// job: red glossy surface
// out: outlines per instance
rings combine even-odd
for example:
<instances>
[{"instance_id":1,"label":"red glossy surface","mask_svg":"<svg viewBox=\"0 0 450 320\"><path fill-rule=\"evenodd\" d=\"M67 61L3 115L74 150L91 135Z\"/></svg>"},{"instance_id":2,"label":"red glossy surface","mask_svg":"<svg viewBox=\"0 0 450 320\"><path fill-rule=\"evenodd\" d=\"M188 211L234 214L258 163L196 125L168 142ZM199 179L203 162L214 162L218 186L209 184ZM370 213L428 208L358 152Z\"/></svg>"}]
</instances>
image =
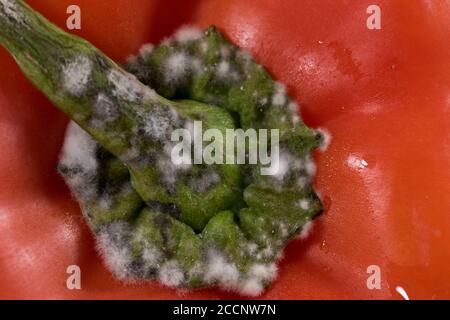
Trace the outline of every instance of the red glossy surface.
<instances>
[{"instance_id":1,"label":"red glossy surface","mask_svg":"<svg viewBox=\"0 0 450 320\"><path fill-rule=\"evenodd\" d=\"M293 243L287 248L278 279L262 298L274 299L329 298L401 298L394 288L402 286L412 299L450 298L450 156L450 5L448 1L377 1L382 9L382 30L366 29L367 7L374 1L221 0L196 1L102 0L95 1L81 0L29 0L30 4L60 26L65 26L67 5L78 4L82 10L82 29L79 33L119 62L149 41L157 41L185 23L204 26L214 23L237 44L248 50L280 80L288 85L289 90L302 106L302 114L309 125L328 128L334 139L326 152L317 154L318 174L316 184L325 201L327 209L307 241ZM213 299L238 297L213 289L179 293L153 283L125 285L113 279L94 250L94 243L76 205L55 169L67 119L31 86L5 51L0 51L0 298L78 298ZM78 264L82 271L82 291L71 291L66 288L66 266ZM368 265L379 265L382 273L382 289L370 291L366 285Z\"/></svg>"}]
</instances>

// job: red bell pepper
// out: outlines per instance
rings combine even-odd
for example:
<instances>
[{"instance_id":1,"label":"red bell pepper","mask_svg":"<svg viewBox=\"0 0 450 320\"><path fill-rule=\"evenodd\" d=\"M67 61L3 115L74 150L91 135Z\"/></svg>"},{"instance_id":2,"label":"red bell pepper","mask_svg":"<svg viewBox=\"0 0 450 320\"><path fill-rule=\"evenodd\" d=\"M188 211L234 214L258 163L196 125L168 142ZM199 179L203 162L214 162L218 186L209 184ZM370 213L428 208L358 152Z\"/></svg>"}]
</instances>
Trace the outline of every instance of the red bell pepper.
<instances>
[{"instance_id":1,"label":"red bell pepper","mask_svg":"<svg viewBox=\"0 0 450 320\"><path fill-rule=\"evenodd\" d=\"M68 5L77 4L82 10L82 30L74 32L87 39L117 61L122 62L146 42L157 42L185 23L205 27L213 23L239 46L247 50L280 81L287 84L289 91L302 106L301 113L309 126L326 128L332 134L332 142L326 151L316 154L318 169L316 185L327 207L308 240L294 242L286 249L279 278L261 298L271 299L402 298L397 289L402 287L411 299L450 299L450 291L450 71L450 1L400 1L263 0L159 1L155 0L73 1L29 0L29 4L61 27L65 27ZM81 216L79 208L55 170L64 135L67 118L53 107L25 78L9 55L0 48L0 298L62 299L103 298L147 299L210 299L239 297L213 289L198 290L181 294L153 283L125 284L113 278L95 251L93 240ZM81 290L69 290L66 285L67 269L71 264L81 267ZM367 29L368 7L374 3L381 8L381 29ZM368 289L371 266L378 266L381 273L380 289Z\"/></svg>"}]
</instances>

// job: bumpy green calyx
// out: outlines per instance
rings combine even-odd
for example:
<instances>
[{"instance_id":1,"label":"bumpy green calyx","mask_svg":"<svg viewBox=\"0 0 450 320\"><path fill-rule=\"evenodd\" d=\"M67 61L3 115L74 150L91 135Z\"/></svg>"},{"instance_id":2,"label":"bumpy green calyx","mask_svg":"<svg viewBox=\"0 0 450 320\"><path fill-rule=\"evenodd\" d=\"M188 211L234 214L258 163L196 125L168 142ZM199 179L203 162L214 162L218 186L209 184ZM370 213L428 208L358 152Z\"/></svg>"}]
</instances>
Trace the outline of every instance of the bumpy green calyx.
<instances>
[{"instance_id":1,"label":"bumpy green calyx","mask_svg":"<svg viewBox=\"0 0 450 320\"><path fill-rule=\"evenodd\" d=\"M189 30L178 33L175 38L151 50L147 47L123 69L86 41L66 33L51 24L21 1L0 0L0 43L12 53L29 79L78 125L70 124L59 168L78 200L88 221L96 235L98 243L107 262L117 276L124 278L157 278L166 285L177 287L202 287L216 284L251 295L259 294L274 278L276 271L275 263L287 241L304 229L305 225L321 211L321 203L309 183L313 168L309 153L320 143L320 136L304 125L298 116L296 105L286 93L283 86L273 81L269 74L248 55L229 42L213 27L204 32ZM280 172L272 176L260 175L260 165L194 165L186 167L173 166L169 153L173 145L169 136L174 129L190 127L194 121L202 121L204 129L213 128L223 132L227 129L278 129L280 133Z\"/></svg>"}]
</instances>

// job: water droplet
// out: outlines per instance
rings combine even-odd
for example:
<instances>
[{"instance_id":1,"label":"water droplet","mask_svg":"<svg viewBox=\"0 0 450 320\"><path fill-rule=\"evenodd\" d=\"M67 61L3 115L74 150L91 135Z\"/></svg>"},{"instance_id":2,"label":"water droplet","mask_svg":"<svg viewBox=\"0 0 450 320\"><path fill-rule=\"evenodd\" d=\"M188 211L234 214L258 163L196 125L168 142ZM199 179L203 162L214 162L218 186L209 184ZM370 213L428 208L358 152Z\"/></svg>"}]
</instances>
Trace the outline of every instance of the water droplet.
<instances>
[{"instance_id":1,"label":"water droplet","mask_svg":"<svg viewBox=\"0 0 450 320\"><path fill-rule=\"evenodd\" d=\"M326 253L330 252L329 251L328 246L326 240L323 240L320 246L320 250L324 251Z\"/></svg>"},{"instance_id":2,"label":"water droplet","mask_svg":"<svg viewBox=\"0 0 450 320\"><path fill-rule=\"evenodd\" d=\"M346 161L349 167L353 169L363 169L367 168L369 164L368 163L367 161L358 157L354 155L350 155L347 159Z\"/></svg>"}]
</instances>

